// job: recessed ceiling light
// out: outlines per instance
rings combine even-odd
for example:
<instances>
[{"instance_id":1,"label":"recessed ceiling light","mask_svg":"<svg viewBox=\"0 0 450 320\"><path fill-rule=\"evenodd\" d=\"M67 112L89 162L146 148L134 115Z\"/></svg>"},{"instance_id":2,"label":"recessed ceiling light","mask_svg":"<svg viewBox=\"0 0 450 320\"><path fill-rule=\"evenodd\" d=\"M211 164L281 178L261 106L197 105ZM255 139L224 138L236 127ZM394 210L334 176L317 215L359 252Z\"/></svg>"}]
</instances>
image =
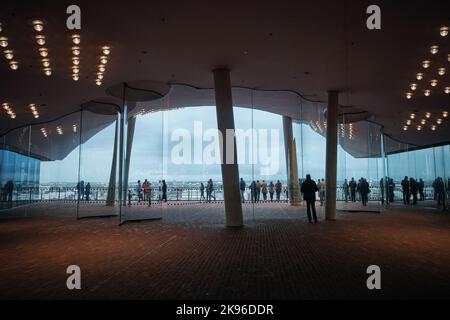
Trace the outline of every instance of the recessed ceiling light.
<instances>
[{"instance_id":1,"label":"recessed ceiling light","mask_svg":"<svg viewBox=\"0 0 450 320\"><path fill-rule=\"evenodd\" d=\"M44 68L44 74L48 76L50 76L52 73L52 69L50 68Z\"/></svg>"},{"instance_id":2,"label":"recessed ceiling light","mask_svg":"<svg viewBox=\"0 0 450 320\"><path fill-rule=\"evenodd\" d=\"M418 131L421 131L422 130L422 126L420 125L418 125L417 128Z\"/></svg>"},{"instance_id":3,"label":"recessed ceiling light","mask_svg":"<svg viewBox=\"0 0 450 320\"><path fill-rule=\"evenodd\" d=\"M97 79L95 83L99 86L102 84L101 80Z\"/></svg>"},{"instance_id":4,"label":"recessed ceiling light","mask_svg":"<svg viewBox=\"0 0 450 320\"><path fill-rule=\"evenodd\" d=\"M432 125L431 128L432 131L435 131L436 129L436 125Z\"/></svg>"},{"instance_id":5,"label":"recessed ceiling light","mask_svg":"<svg viewBox=\"0 0 450 320\"><path fill-rule=\"evenodd\" d=\"M403 129L405 131L409 130L408 129L408 126L404 126Z\"/></svg>"},{"instance_id":6,"label":"recessed ceiling light","mask_svg":"<svg viewBox=\"0 0 450 320\"><path fill-rule=\"evenodd\" d=\"M46 48L39 48L39 55L40 53L41 57L45 57L44 58L48 56L48 49Z\"/></svg>"},{"instance_id":7,"label":"recessed ceiling light","mask_svg":"<svg viewBox=\"0 0 450 320\"><path fill-rule=\"evenodd\" d=\"M428 97L429 96L431 95L431 90L428 90L428 89L424 91L424 95Z\"/></svg>"},{"instance_id":8,"label":"recessed ceiling light","mask_svg":"<svg viewBox=\"0 0 450 320\"><path fill-rule=\"evenodd\" d=\"M434 79L430 81L430 85L433 87L437 86L438 82L438 81Z\"/></svg>"},{"instance_id":9,"label":"recessed ceiling light","mask_svg":"<svg viewBox=\"0 0 450 320\"><path fill-rule=\"evenodd\" d=\"M75 73L73 75L72 73L72 78L74 81L78 81L79 79L79 75Z\"/></svg>"},{"instance_id":10,"label":"recessed ceiling light","mask_svg":"<svg viewBox=\"0 0 450 320\"><path fill-rule=\"evenodd\" d=\"M72 71L74 74L78 74L79 72L79 67L77 66L72 66Z\"/></svg>"},{"instance_id":11,"label":"recessed ceiling light","mask_svg":"<svg viewBox=\"0 0 450 320\"><path fill-rule=\"evenodd\" d=\"M416 116L415 113L411 113L410 115L410 119L415 119Z\"/></svg>"},{"instance_id":12,"label":"recessed ceiling light","mask_svg":"<svg viewBox=\"0 0 450 320\"><path fill-rule=\"evenodd\" d=\"M80 63L80 61L78 57L72 57L72 61L73 65L78 66Z\"/></svg>"},{"instance_id":13,"label":"recessed ceiling light","mask_svg":"<svg viewBox=\"0 0 450 320\"><path fill-rule=\"evenodd\" d=\"M439 47L440 46L434 45L430 47L430 50L431 54L435 54L438 53Z\"/></svg>"},{"instance_id":14,"label":"recessed ceiling light","mask_svg":"<svg viewBox=\"0 0 450 320\"><path fill-rule=\"evenodd\" d=\"M50 65L50 60L46 58L45 58L41 60L42 62L43 67L48 68Z\"/></svg>"},{"instance_id":15,"label":"recessed ceiling light","mask_svg":"<svg viewBox=\"0 0 450 320\"><path fill-rule=\"evenodd\" d=\"M103 46L102 49L103 54L105 55L109 55L110 53L110 47L108 46Z\"/></svg>"},{"instance_id":16,"label":"recessed ceiling light","mask_svg":"<svg viewBox=\"0 0 450 320\"><path fill-rule=\"evenodd\" d=\"M16 61L10 61L10 68L13 70L17 70L18 68L18 62Z\"/></svg>"},{"instance_id":17,"label":"recessed ceiling light","mask_svg":"<svg viewBox=\"0 0 450 320\"><path fill-rule=\"evenodd\" d=\"M410 86L411 90L415 91L417 88L417 84L416 83L412 83Z\"/></svg>"},{"instance_id":18,"label":"recessed ceiling light","mask_svg":"<svg viewBox=\"0 0 450 320\"><path fill-rule=\"evenodd\" d=\"M440 35L443 37L447 36L449 32L449 27L445 26L444 26L440 28Z\"/></svg>"},{"instance_id":19,"label":"recessed ceiling light","mask_svg":"<svg viewBox=\"0 0 450 320\"><path fill-rule=\"evenodd\" d=\"M422 119L420 123L423 125L427 124L426 123L426 120L424 119Z\"/></svg>"},{"instance_id":20,"label":"recessed ceiling light","mask_svg":"<svg viewBox=\"0 0 450 320\"><path fill-rule=\"evenodd\" d=\"M45 45L46 41L45 36L41 35L37 35L36 37L36 41L38 45Z\"/></svg>"},{"instance_id":21,"label":"recessed ceiling light","mask_svg":"<svg viewBox=\"0 0 450 320\"><path fill-rule=\"evenodd\" d=\"M442 115L443 115L444 118L447 118L448 116L448 112L447 111L443 111Z\"/></svg>"},{"instance_id":22,"label":"recessed ceiling light","mask_svg":"<svg viewBox=\"0 0 450 320\"><path fill-rule=\"evenodd\" d=\"M426 60L422 62L422 67L425 68L425 69L430 67L431 62L427 60Z\"/></svg>"},{"instance_id":23,"label":"recessed ceiling light","mask_svg":"<svg viewBox=\"0 0 450 320\"><path fill-rule=\"evenodd\" d=\"M75 45L79 45L81 43L81 39L80 35L76 34L75 34L73 35L72 36L72 40Z\"/></svg>"},{"instance_id":24,"label":"recessed ceiling light","mask_svg":"<svg viewBox=\"0 0 450 320\"><path fill-rule=\"evenodd\" d=\"M407 120L406 123L407 125L411 125L412 121L411 120Z\"/></svg>"},{"instance_id":25,"label":"recessed ceiling light","mask_svg":"<svg viewBox=\"0 0 450 320\"><path fill-rule=\"evenodd\" d=\"M438 70L438 74L441 76L445 75L446 71L446 69L444 68L439 68Z\"/></svg>"},{"instance_id":26,"label":"recessed ceiling light","mask_svg":"<svg viewBox=\"0 0 450 320\"><path fill-rule=\"evenodd\" d=\"M444 91L446 94L450 94L450 87L445 87Z\"/></svg>"},{"instance_id":27,"label":"recessed ceiling light","mask_svg":"<svg viewBox=\"0 0 450 320\"><path fill-rule=\"evenodd\" d=\"M101 72L105 72L106 69L104 65L99 65L99 71Z\"/></svg>"},{"instance_id":28,"label":"recessed ceiling light","mask_svg":"<svg viewBox=\"0 0 450 320\"><path fill-rule=\"evenodd\" d=\"M429 112L428 111L425 115L425 116L428 120L431 116L431 113Z\"/></svg>"},{"instance_id":29,"label":"recessed ceiling light","mask_svg":"<svg viewBox=\"0 0 450 320\"><path fill-rule=\"evenodd\" d=\"M97 79L102 80L104 76L103 77L103 73L99 72L98 74L97 72Z\"/></svg>"},{"instance_id":30,"label":"recessed ceiling light","mask_svg":"<svg viewBox=\"0 0 450 320\"><path fill-rule=\"evenodd\" d=\"M80 53L80 48L78 46L74 46L73 48L72 46L72 51L73 55L77 56L80 55L81 51Z\"/></svg>"},{"instance_id":31,"label":"recessed ceiling light","mask_svg":"<svg viewBox=\"0 0 450 320\"><path fill-rule=\"evenodd\" d=\"M33 27L35 31L39 32L43 31L44 27L43 26L43 22L40 20L34 20L33 22L32 20Z\"/></svg>"},{"instance_id":32,"label":"recessed ceiling light","mask_svg":"<svg viewBox=\"0 0 450 320\"><path fill-rule=\"evenodd\" d=\"M100 62L103 64L107 64L108 61L106 56L101 56L100 58Z\"/></svg>"},{"instance_id":33,"label":"recessed ceiling light","mask_svg":"<svg viewBox=\"0 0 450 320\"><path fill-rule=\"evenodd\" d=\"M14 57L13 51L11 50L6 50L4 51L5 57L8 60L12 60Z\"/></svg>"},{"instance_id":34,"label":"recessed ceiling light","mask_svg":"<svg viewBox=\"0 0 450 320\"><path fill-rule=\"evenodd\" d=\"M418 80L422 80L423 78L423 73L417 73L416 76L417 81Z\"/></svg>"},{"instance_id":35,"label":"recessed ceiling light","mask_svg":"<svg viewBox=\"0 0 450 320\"><path fill-rule=\"evenodd\" d=\"M440 125L441 123L442 125L442 119L440 118L439 117L436 121L436 123Z\"/></svg>"},{"instance_id":36,"label":"recessed ceiling light","mask_svg":"<svg viewBox=\"0 0 450 320\"><path fill-rule=\"evenodd\" d=\"M0 37L0 46L4 48L6 48L8 45L8 38L6 37Z\"/></svg>"},{"instance_id":37,"label":"recessed ceiling light","mask_svg":"<svg viewBox=\"0 0 450 320\"><path fill-rule=\"evenodd\" d=\"M405 94L407 99L411 99L412 97L412 93L410 92L406 92Z\"/></svg>"}]
</instances>

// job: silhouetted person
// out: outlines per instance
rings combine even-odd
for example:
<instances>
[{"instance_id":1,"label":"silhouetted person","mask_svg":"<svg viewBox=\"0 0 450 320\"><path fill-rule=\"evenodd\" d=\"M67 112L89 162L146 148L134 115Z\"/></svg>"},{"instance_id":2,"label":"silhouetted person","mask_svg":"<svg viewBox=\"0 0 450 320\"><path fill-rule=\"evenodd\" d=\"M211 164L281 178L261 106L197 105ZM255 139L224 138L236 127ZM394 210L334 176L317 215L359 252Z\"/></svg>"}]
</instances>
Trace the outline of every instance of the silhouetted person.
<instances>
[{"instance_id":1,"label":"silhouetted person","mask_svg":"<svg viewBox=\"0 0 450 320\"><path fill-rule=\"evenodd\" d=\"M263 200L265 201L267 200L267 196L268 188L267 184L263 179L261 186L261 191L263 195Z\"/></svg>"},{"instance_id":2,"label":"silhouetted person","mask_svg":"<svg viewBox=\"0 0 450 320\"><path fill-rule=\"evenodd\" d=\"M142 185L144 197L144 201L148 201L150 196L150 190L151 192L150 186L150 182L146 179L145 178L143 185Z\"/></svg>"},{"instance_id":3,"label":"silhouetted person","mask_svg":"<svg viewBox=\"0 0 450 320\"><path fill-rule=\"evenodd\" d=\"M395 194L394 192L395 188L395 183L393 179L394 178L388 178L388 187L389 201L390 203L394 202Z\"/></svg>"},{"instance_id":4,"label":"silhouetted person","mask_svg":"<svg viewBox=\"0 0 450 320\"><path fill-rule=\"evenodd\" d=\"M349 194L349 185L347 179L344 180L343 188L344 198L345 202L348 202Z\"/></svg>"},{"instance_id":5,"label":"silhouetted person","mask_svg":"<svg viewBox=\"0 0 450 320\"><path fill-rule=\"evenodd\" d=\"M282 185L280 181L278 179L275 185L276 200L279 201L280 201L280 197L282 189Z\"/></svg>"},{"instance_id":6,"label":"silhouetted person","mask_svg":"<svg viewBox=\"0 0 450 320\"><path fill-rule=\"evenodd\" d=\"M140 180L138 180L137 185L138 202L139 204L140 200L141 202L143 198L142 191L142 185Z\"/></svg>"},{"instance_id":7,"label":"silhouetted person","mask_svg":"<svg viewBox=\"0 0 450 320\"><path fill-rule=\"evenodd\" d=\"M304 200L306 201L307 207L307 214L309 222L310 223L312 223L312 219L314 219L314 222L317 223L317 217L315 207L316 196L316 192L319 191L319 190L315 182L312 180L310 175L309 174L306 176L306 180L302 183L301 188L301 192L303 195ZM311 215L311 210L312 212L312 218Z\"/></svg>"},{"instance_id":8,"label":"silhouetted person","mask_svg":"<svg viewBox=\"0 0 450 320\"><path fill-rule=\"evenodd\" d=\"M352 202L356 202L356 190L357 186L356 181L352 178L349 184L351 196L351 200Z\"/></svg>"},{"instance_id":9,"label":"silhouetted person","mask_svg":"<svg viewBox=\"0 0 450 320\"><path fill-rule=\"evenodd\" d=\"M88 201L90 200L91 186L89 182L88 182L85 188L85 196L86 196L85 200Z\"/></svg>"},{"instance_id":10,"label":"silhouetted person","mask_svg":"<svg viewBox=\"0 0 450 320\"><path fill-rule=\"evenodd\" d=\"M162 180L162 187L161 185L162 191L162 201L167 202L167 185L165 180Z\"/></svg>"},{"instance_id":11,"label":"silhouetted person","mask_svg":"<svg viewBox=\"0 0 450 320\"><path fill-rule=\"evenodd\" d=\"M272 181L271 181L268 187L269 189L270 202L271 201L273 201L274 192L275 190L275 186Z\"/></svg>"},{"instance_id":12,"label":"silhouetted person","mask_svg":"<svg viewBox=\"0 0 450 320\"><path fill-rule=\"evenodd\" d=\"M424 201L425 200L424 187L424 182L422 178L420 178L418 184L418 189L420 197L420 201Z\"/></svg>"},{"instance_id":13,"label":"silhouetted person","mask_svg":"<svg viewBox=\"0 0 450 320\"><path fill-rule=\"evenodd\" d=\"M8 180L5 186L6 196L8 202L12 202L14 186L14 184L12 180Z\"/></svg>"},{"instance_id":14,"label":"silhouetted person","mask_svg":"<svg viewBox=\"0 0 450 320\"><path fill-rule=\"evenodd\" d=\"M213 197L215 202L216 200L216 199L214 195L214 187L212 179L209 179L207 186L207 195L209 196L209 200L207 201L211 202L211 200Z\"/></svg>"},{"instance_id":15,"label":"silhouetted person","mask_svg":"<svg viewBox=\"0 0 450 320\"><path fill-rule=\"evenodd\" d=\"M256 182L254 181L253 180L250 186L251 198L251 202L254 203L257 201L257 195L256 186Z\"/></svg>"},{"instance_id":16,"label":"silhouetted person","mask_svg":"<svg viewBox=\"0 0 450 320\"><path fill-rule=\"evenodd\" d=\"M407 176L405 176L401 183L403 196L403 201L405 205L410 203L410 184L409 180Z\"/></svg>"},{"instance_id":17,"label":"silhouetted person","mask_svg":"<svg viewBox=\"0 0 450 320\"><path fill-rule=\"evenodd\" d=\"M128 189L128 206L131 206L132 204L132 193L131 189Z\"/></svg>"},{"instance_id":18,"label":"silhouetted person","mask_svg":"<svg viewBox=\"0 0 450 320\"><path fill-rule=\"evenodd\" d=\"M200 201L205 200L205 196L204 194L205 188L203 182L200 183L200 189L199 187L200 193Z\"/></svg>"},{"instance_id":19,"label":"silhouetted person","mask_svg":"<svg viewBox=\"0 0 450 320\"><path fill-rule=\"evenodd\" d=\"M242 203L245 203L245 196L246 184L242 177L240 180L240 191L241 199Z\"/></svg>"},{"instance_id":20,"label":"silhouetted person","mask_svg":"<svg viewBox=\"0 0 450 320\"><path fill-rule=\"evenodd\" d=\"M84 198L85 189L84 182L82 179L80 182L78 182L76 187L78 195L78 200L83 200Z\"/></svg>"},{"instance_id":21,"label":"silhouetted person","mask_svg":"<svg viewBox=\"0 0 450 320\"><path fill-rule=\"evenodd\" d=\"M260 201L261 188L261 184L259 180L257 180L256 183L256 195L257 201Z\"/></svg>"},{"instance_id":22,"label":"silhouetted person","mask_svg":"<svg viewBox=\"0 0 450 320\"><path fill-rule=\"evenodd\" d=\"M370 193L370 189L369 184L366 179L362 178L361 179L359 185L359 190L361 198L362 204L363 206L367 206L368 200L368 194Z\"/></svg>"},{"instance_id":23,"label":"silhouetted person","mask_svg":"<svg viewBox=\"0 0 450 320\"><path fill-rule=\"evenodd\" d=\"M435 181L435 185L436 185L435 189L436 191L437 205L439 206L443 205L443 207L444 211L446 207L445 190L445 185L443 179L440 177L438 177Z\"/></svg>"}]
</instances>

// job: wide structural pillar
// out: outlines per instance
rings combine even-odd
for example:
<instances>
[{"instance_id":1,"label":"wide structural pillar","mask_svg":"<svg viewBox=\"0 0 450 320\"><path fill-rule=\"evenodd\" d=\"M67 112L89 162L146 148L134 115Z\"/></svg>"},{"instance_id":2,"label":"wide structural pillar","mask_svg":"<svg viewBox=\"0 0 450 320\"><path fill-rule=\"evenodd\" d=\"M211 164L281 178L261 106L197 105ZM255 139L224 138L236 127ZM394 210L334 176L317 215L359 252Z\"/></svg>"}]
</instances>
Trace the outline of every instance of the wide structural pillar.
<instances>
[{"instance_id":1,"label":"wide structural pillar","mask_svg":"<svg viewBox=\"0 0 450 320\"><path fill-rule=\"evenodd\" d=\"M325 176L326 182L325 205L325 212L326 220L336 220L336 190L337 168L337 142L338 102L338 91L329 91L328 94L327 121L326 144L326 161Z\"/></svg>"},{"instance_id":2,"label":"wide structural pillar","mask_svg":"<svg viewBox=\"0 0 450 320\"><path fill-rule=\"evenodd\" d=\"M226 227L243 227L243 217L239 186L239 173L237 159L237 152L235 134L235 129L232 97L230 77L230 73L228 69L213 69L215 89L216 109L218 127L219 131L222 135L222 139L220 147L222 160L221 164L226 220Z\"/></svg>"},{"instance_id":3,"label":"wide structural pillar","mask_svg":"<svg viewBox=\"0 0 450 320\"><path fill-rule=\"evenodd\" d=\"M284 143L285 147L286 168L287 172L288 193L289 201L290 205L295 206L300 205L300 195L298 173L298 168L296 150L296 142L293 136L292 117L283 116Z\"/></svg>"}]
</instances>

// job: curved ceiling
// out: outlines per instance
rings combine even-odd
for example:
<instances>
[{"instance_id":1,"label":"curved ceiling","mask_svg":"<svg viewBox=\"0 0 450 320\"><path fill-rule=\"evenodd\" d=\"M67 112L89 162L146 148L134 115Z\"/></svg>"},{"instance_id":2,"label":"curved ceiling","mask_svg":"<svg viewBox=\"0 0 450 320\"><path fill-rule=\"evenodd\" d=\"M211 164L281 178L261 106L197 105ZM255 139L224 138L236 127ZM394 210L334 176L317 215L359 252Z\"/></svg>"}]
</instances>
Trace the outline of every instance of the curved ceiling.
<instances>
[{"instance_id":1,"label":"curved ceiling","mask_svg":"<svg viewBox=\"0 0 450 320\"><path fill-rule=\"evenodd\" d=\"M437 115L444 110L450 111L450 96L436 89L429 98L417 93L410 101L404 97L416 73L422 70L421 61L428 59L432 61L432 66L446 64L447 74L439 78L439 86L449 83L450 62L445 59L449 49L450 35L445 38L439 36L439 26L450 25L448 1L378 1L382 14L382 30L371 31L366 28L366 7L372 3L368 1L278 1L274 4L254 1L229 1L223 2L199 1L129 1L125 3L110 1L78 1L82 15L80 81L74 82L71 76L71 32L65 27L67 6L73 4L68 1L50 1L10 2L2 4L0 15L3 29L1 35L9 38L9 48L13 49L19 64L19 70L11 71L5 58L0 56L0 102L9 102L18 117L10 119L0 110L0 134L20 125L54 118L79 109L81 104L106 96L106 88L118 83L151 80L166 83L182 83L202 88L213 88L212 69L223 65L231 69L232 86L278 90L290 90L301 93L307 99L327 102L327 90L340 90L340 105L369 112L377 123L382 124L386 133L403 141L423 146L450 141L450 120L446 120L437 130L401 130L410 112L431 112ZM35 40L35 33L30 23L34 17L45 21L43 33L47 38L53 73L48 77L43 74ZM94 84L102 45L112 46L102 86ZM38 107L40 119L35 120L27 106L34 102ZM435 44L441 46L438 55L432 56L428 49ZM273 111L280 113L284 106L274 106Z\"/></svg>"}]
</instances>

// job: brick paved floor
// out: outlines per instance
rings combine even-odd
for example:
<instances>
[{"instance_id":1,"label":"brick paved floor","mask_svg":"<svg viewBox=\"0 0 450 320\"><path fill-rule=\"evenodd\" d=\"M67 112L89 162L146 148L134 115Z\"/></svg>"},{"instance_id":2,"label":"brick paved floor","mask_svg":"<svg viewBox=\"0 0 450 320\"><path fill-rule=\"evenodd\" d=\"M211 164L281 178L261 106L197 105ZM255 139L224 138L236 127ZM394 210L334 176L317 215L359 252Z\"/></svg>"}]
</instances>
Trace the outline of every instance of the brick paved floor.
<instances>
[{"instance_id":1,"label":"brick paved floor","mask_svg":"<svg viewBox=\"0 0 450 320\"><path fill-rule=\"evenodd\" d=\"M0 214L0 299L62 299L235 299L380 298L450 298L450 215L427 209L396 208L380 213L339 213L336 221L311 225L307 223L304 207L293 208L283 204L260 204L254 207L248 204L244 208L246 227L240 230L224 229L223 205L219 204L200 204L185 206L165 206L161 209L152 209L162 215L162 220L128 223L118 227L118 217L75 220L76 207L66 204L40 204L12 210ZM382 290L375 292L366 289L366 267L372 264L378 264L382 270ZM70 291L66 289L66 266L78 264L82 270L82 291ZM127 209L126 216L145 214L145 207ZM101 210L93 205L82 209L87 216L90 210ZM319 208L319 217L323 220L323 212Z\"/></svg>"}]
</instances>

